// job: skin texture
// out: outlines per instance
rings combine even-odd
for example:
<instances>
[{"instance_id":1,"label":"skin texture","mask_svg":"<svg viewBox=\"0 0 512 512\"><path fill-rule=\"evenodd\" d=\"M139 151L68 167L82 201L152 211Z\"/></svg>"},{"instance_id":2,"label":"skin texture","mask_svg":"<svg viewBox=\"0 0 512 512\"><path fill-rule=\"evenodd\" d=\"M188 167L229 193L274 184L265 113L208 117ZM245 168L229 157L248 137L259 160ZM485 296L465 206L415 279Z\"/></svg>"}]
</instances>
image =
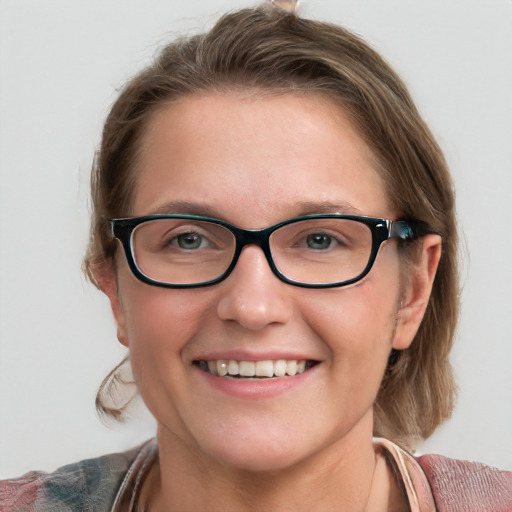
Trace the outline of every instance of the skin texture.
<instances>
[{"instance_id":1,"label":"skin texture","mask_svg":"<svg viewBox=\"0 0 512 512\"><path fill-rule=\"evenodd\" d=\"M120 341L130 349L134 375L147 406L158 421L160 464L149 499L154 510L216 510L278 510L364 510L371 494L372 510L399 510L404 504L390 500L394 486L387 471L375 471L376 459L372 445L373 405L391 349L407 349L421 321L440 254L440 238L433 235L425 237L418 264L408 269L405 279L395 240L384 244L368 277L349 287L320 290L298 288L279 281L272 273L260 248L246 246L232 274L220 284L200 289L169 290L140 283L129 270L122 252L118 251L115 269L106 269L100 281L112 304ZM131 214L135 216L161 212L206 214L248 229L261 228L304 213L345 212L395 219L400 216L387 201L380 178L372 166L371 152L338 106L322 96L211 94L186 98L154 113L143 142L135 200ZM235 397L211 385L211 379L192 362L199 359L222 359L312 359L320 363L299 377L293 385L269 397L258 390Z\"/></svg>"}]
</instances>

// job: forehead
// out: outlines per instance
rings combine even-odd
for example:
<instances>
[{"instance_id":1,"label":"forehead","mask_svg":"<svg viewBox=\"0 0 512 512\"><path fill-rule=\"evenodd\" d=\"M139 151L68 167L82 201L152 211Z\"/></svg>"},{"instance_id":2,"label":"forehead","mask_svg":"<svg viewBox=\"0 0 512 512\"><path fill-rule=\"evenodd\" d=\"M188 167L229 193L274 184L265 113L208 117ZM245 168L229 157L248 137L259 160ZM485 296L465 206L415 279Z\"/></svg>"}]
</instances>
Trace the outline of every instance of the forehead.
<instances>
[{"instance_id":1,"label":"forehead","mask_svg":"<svg viewBox=\"0 0 512 512\"><path fill-rule=\"evenodd\" d=\"M278 221L303 212L297 210L299 204L319 205L322 210L348 210L368 215L383 216L389 212L383 185L375 167L371 151L341 107L328 97L319 94L311 95L289 93L277 95L245 94L215 94L211 93L187 97L156 111L150 120L143 140L133 215L141 215L165 210L166 205L195 203L226 220L260 227L261 223ZM244 218L244 213L252 215L251 220Z\"/></svg>"}]
</instances>

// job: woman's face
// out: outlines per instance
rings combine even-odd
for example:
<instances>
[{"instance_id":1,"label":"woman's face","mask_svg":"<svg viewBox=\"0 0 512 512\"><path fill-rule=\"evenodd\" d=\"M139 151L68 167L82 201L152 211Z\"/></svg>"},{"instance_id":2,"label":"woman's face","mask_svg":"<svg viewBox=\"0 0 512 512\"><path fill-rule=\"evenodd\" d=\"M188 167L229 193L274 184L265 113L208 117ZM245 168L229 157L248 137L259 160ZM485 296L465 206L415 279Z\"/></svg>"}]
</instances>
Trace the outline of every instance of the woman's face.
<instances>
[{"instance_id":1,"label":"woman's face","mask_svg":"<svg viewBox=\"0 0 512 512\"><path fill-rule=\"evenodd\" d=\"M353 447L358 440L372 438L372 409L391 348L406 348L412 338L418 322L411 327L399 309L400 302L407 299L396 242L385 242L368 277L351 286L329 289L304 289L281 282L272 272L260 247L246 245L232 274L222 282L209 287L193 289L164 289L142 283L133 276L120 250L117 259L117 289L109 292L117 322L120 340L130 348L134 373L143 398L166 436L207 460L215 460L238 468L259 470L284 468L337 447ZM394 219L399 215L388 203L381 180L374 169L369 150L340 108L322 96L251 96L210 94L190 97L154 113L144 140L132 216L156 213L190 213L219 218L246 229L258 229L306 213L345 212ZM263 379L237 379L215 376L202 369L197 362L219 360L250 361L313 361L317 364L298 375Z\"/></svg>"}]
</instances>

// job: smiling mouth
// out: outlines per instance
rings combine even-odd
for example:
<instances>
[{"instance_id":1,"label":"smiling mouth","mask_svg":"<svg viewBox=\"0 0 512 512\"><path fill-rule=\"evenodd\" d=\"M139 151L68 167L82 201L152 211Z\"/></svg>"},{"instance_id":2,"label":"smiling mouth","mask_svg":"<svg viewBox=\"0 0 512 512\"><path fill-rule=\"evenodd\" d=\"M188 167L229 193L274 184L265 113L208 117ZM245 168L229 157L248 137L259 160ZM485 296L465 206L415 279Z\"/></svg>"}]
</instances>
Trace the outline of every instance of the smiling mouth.
<instances>
[{"instance_id":1,"label":"smiling mouth","mask_svg":"<svg viewBox=\"0 0 512 512\"><path fill-rule=\"evenodd\" d=\"M225 360L212 360L210 361L200 360L193 363L207 373L216 376L239 379L253 379L272 378L291 377L303 373L317 364L317 361L309 360L279 360L249 361Z\"/></svg>"}]
</instances>

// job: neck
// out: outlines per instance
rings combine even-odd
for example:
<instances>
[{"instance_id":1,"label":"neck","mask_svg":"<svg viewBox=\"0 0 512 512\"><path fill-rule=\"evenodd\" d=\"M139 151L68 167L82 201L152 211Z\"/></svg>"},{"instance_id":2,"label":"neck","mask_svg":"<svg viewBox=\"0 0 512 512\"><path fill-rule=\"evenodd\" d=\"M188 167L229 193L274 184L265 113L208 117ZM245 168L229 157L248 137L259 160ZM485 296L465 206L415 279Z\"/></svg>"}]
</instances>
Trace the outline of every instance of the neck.
<instances>
[{"instance_id":1,"label":"neck","mask_svg":"<svg viewBox=\"0 0 512 512\"><path fill-rule=\"evenodd\" d=\"M151 512L210 510L236 510L242 512L266 510L277 510L357 512L366 510L373 488L382 488L374 483L376 460L371 434L361 437L358 432L348 434L342 439L300 462L271 471L254 471L229 466L187 444L160 425L158 432L159 454L159 465L151 480L155 483L149 494L148 506ZM382 509L371 509L386 511L388 498L384 496ZM372 503L377 500L372 496Z\"/></svg>"}]
</instances>

